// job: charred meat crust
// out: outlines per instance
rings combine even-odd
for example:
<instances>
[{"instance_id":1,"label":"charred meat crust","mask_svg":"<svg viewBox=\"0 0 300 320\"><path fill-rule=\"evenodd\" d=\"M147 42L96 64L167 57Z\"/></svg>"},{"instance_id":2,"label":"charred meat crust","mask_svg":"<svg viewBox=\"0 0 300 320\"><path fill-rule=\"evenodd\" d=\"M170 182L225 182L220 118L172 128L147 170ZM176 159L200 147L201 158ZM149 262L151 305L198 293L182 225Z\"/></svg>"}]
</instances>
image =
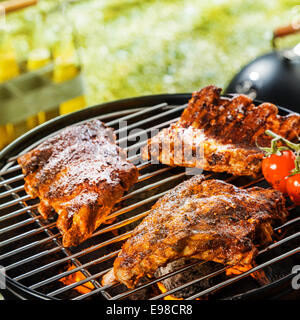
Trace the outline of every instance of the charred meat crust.
<instances>
[{"instance_id":1,"label":"charred meat crust","mask_svg":"<svg viewBox=\"0 0 300 320\"><path fill-rule=\"evenodd\" d=\"M153 275L158 268L183 257L194 257L199 259L221 263L228 265L251 265L258 251L258 247L264 245L272 240L273 228L274 224L285 221L288 213L285 207L285 200L280 192L273 190L268 190L257 187L245 190L218 180L204 180L204 176L199 175L192 178L180 184L160 199L151 209L149 214L133 232L131 237L126 241L114 264L114 273L116 279L131 288L135 286L140 278L146 275Z\"/></svg>"},{"instance_id":2,"label":"charred meat crust","mask_svg":"<svg viewBox=\"0 0 300 320\"><path fill-rule=\"evenodd\" d=\"M225 98L220 95L221 89L214 86L208 86L199 91L193 93L187 108L183 112L179 120L168 128L161 130L157 135L150 139L142 151L142 158L156 160L162 163L174 166L199 167L209 171L222 172L227 172L234 175L257 176L261 170L261 161L263 157L263 153L257 146L265 147L270 145L271 138L264 133L268 129L292 141L300 137L300 114L293 114L282 116L278 115L278 108L270 103L263 103L256 107L250 98L244 95L236 95L231 98ZM190 161L182 155L183 144L187 148L192 149L191 155L197 154L197 148L203 148L203 157L198 161Z\"/></svg>"},{"instance_id":3,"label":"charred meat crust","mask_svg":"<svg viewBox=\"0 0 300 320\"><path fill-rule=\"evenodd\" d=\"M134 165L127 161L125 153L115 143L115 136L112 129L107 127L100 120L93 120L83 124L67 127L56 135L50 138L31 151L19 157L18 161L25 177L25 190L31 196L40 198L39 212L46 219L54 210L59 214L57 225L63 235L63 245L67 247L77 245L90 236L92 232L96 229L110 212L117 200L137 181L138 171Z\"/></svg>"}]
</instances>

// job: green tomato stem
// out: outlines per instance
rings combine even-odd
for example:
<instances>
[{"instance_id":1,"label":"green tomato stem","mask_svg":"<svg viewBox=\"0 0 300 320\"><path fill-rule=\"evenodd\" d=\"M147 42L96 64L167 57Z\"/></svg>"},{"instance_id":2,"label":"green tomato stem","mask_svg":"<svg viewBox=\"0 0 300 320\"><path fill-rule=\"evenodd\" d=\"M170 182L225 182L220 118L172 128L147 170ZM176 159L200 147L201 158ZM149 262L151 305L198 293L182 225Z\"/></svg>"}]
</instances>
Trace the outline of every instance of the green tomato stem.
<instances>
[{"instance_id":1,"label":"green tomato stem","mask_svg":"<svg viewBox=\"0 0 300 320\"><path fill-rule=\"evenodd\" d=\"M287 146L293 150L298 153L300 150L300 144L297 144L293 143L286 139L275 133L270 130L266 130L265 134L270 136L276 139L276 141L282 140Z\"/></svg>"}]
</instances>

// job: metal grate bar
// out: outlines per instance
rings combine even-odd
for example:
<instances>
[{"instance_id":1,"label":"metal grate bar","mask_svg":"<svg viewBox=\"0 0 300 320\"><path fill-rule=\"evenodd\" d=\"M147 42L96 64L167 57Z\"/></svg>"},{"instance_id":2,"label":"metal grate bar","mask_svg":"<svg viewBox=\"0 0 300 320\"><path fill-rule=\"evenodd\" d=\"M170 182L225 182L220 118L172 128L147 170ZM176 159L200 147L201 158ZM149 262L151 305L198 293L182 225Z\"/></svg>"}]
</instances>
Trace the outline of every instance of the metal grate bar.
<instances>
[{"instance_id":1,"label":"metal grate bar","mask_svg":"<svg viewBox=\"0 0 300 320\"><path fill-rule=\"evenodd\" d=\"M32 262L34 260L56 252L60 250L60 247L55 247L55 248L48 250L47 250L40 252L39 253L24 259L12 264L8 265L6 268L7 271L20 266L26 263ZM17 278L18 280L18 277Z\"/></svg>"},{"instance_id":2,"label":"metal grate bar","mask_svg":"<svg viewBox=\"0 0 300 320\"><path fill-rule=\"evenodd\" d=\"M106 123L107 126L113 126L117 124L121 121L126 121L137 117L143 115L147 114L148 112L152 112L156 110L161 109L164 107L168 106L168 104L166 103L160 103L160 104L146 108L142 108L142 110L134 113L133 114L122 117Z\"/></svg>"},{"instance_id":3,"label":"metal grate bar","mask_svg":"<svg viewBox=\"0 0 300 320\"><path fill-rule=\"evenodd\" d=\"M3 198L7 197L13 194L24 190L24 184L22 184L22 185L15 188L10 189L4 192L0 193L0 199ZM151 165L151 161L149 160L150 161L146 161L136 166L138 169L140 171ZM20 202L20 198L16 199L15 198L14 202L4 204L2 208L0 204L0 209L2 209L11 205L13 205L16 203ZM151 174L148 174L148 176L140 176L139 179L140 180L144 180L145 178L146 177L151 177ZM22 175L22 177L20 174L19 179L20 180L21 180L25 177ZM23 197L25 197L28 196L29 198L25 200L22 201L25 201L30 199L32 198L27 195ZM3 181L5 185L9 184L7 182L8 180L4 181ZM170 170L171 168L169 167L167 168L163 169L165 170ZM1 216L0 218L1 220Z\"/></svg>"},{"instance_id":4,"label":"metal grate bar","mask_svg":"<svg viewBox=\"0 0 300 320\"><path fill-rule=\"evenodd\" d=\"M0 247L5 247L3 246L9 245L15 242L16 241L24 240L26 238L37 234L38 233L46 231L49 229L50 229L51 225L46 225L48 226L43 226L29 231L18 235L7 239L1 242ZM57 223L53 223L52 226L55 226L56 224Z\"/></svg>"},{"instance_id":5,"label":"metal grate bar","mask_svg":"<svg viewBox=\"0 0 300 320\"><path fill-rule=\"evenodd\" d=\"M296 217L298 218L295 218L289 221L278 227L274 228L274 231L278 231L278 230L292 225L293 224L298 222L299 220L300 222L300 217Z\"/></svg>"},{"instance_id":6,"label":"metal grate bar","mask_svg":"<svg viewBox=\"0 0 300 320\"><path fill-rule=\"evenodd\" d=\"M151 300L156 300L181 290L185 288L201 281L202 280L213 277L219 274L224 272L226 269L230 267L231 266L227 266L215 272L209 274L203 277L193 280L175 288L159 295L152 298L149 299ZM138 287L132 290L127 291L124 293L118 295L111 298L113 300L121 299L126 297L133 293L143 289L162 280L161 278L158 278L152 281L151 281L144 285ZM268 261L272 261L272 263L278 262L282 258L278 257ZM168 273L170 274L165 275L163 279L169 278L169 277L173 275L173 273ZM250 274L258 270L254 269L256 268L251 268L248 274ZM275 243L277 247L278 246L285 242L282 239L281 243ZM221 284L226 283L226 281L217 285L219 289L220 287L221 289ZM266 266L262 264L257 267L261 267L258 269L260 269ZM266 251L267 250L259 251L259 255L260 254ZM236 281L242 278L241 276L241 278L237 278ZM269 250L273 248L275 247L270 248L268 247ZM298 249L300 252L300 247ZM181 269L179 269L180 273ZM245 274L244 272L243 275Z\"/></svg>"},{"instance_id":7,"label":"metal grate bar","mask_svg":"<svg viewBox=\"0 0 300 320\"><path fill-rule=\"evenodd\" d=\"M11 218L17 217L17 216L33 209L37 208L38 204L34 204L34 205L27 206L18 210L12 212L7 214L0 217L0 222L4 221Z\"/></svg>"},{"instance_id":8,"label":"metal grate bar","mask_svg":"<svg viewBox=\"0 0 300 320\"><path fill-rule=\"evenodd\" d=\"M164 179L157 182L153 183L141 188L134 191L124 196L123 196L121 201L123 201L132 197L142 192L154 189L167 183L185 176L187 174L184 172L178 174Z\"/></svg>"},{"instance_id":9,"label":"metal grate bar","mask_svg":"<svg viewBox=\"0 0 300 320\"><path fill-rule=\"evenodd\" d=\"M57 260L51 263L47 264L35 269L14 278L15 282L25 278L33 275L40 272L62 263L68 261L69 259L76 258L83 255L93 251L107 245L127 239L130 235L131 231L126 233L108 240L97 245L95 245L79 252L68 256L59 260ZM10 266L7 267L11 268Z\"/></svg>"},{"instance_id":10,"label":"metal grate bar","mask_svg":"<svg viewBox=\"0 0 300 320\"><path fill-rule=\"evenodd\" d=\"M117 283L103 286L97 283L98 279L111 269L101 270L94 274L90 274L86 268L99 264L115 257L121 250L114 251L91 260L83 264L75 259L86 256L91 253L115 243L120 243L128 238L131 234L132 230L113 237L107 240L75 253L70 252L61 246L59 241L62 236L60 232L53 234L51 229L56 226L55 222L44 224L40 223L41 216L35 212L38 204L29 205L25 202L31 199L28 195L21 196L24 189L23 180L23 175L18 172L22 168L15 162L19 155L23 154L63 129L61 129L35 142L16 156L9 158L8 162L0 171L0 186L8 189L0 194L0 200L10 196L15 198L0 205L0 209L13 210L0 217L0 223L27 213L31 217L7 226L0 230L0 234L26 226L34 226L31 230L5 240L1 242L0 246L13 245L17 241L21 241L26 238L29 242L31 237L46 231L46 237L12 249L1 255L0 259L11 258L26 251L31 255L21 260L13 261L5 267L8 271L22 267L40 259L54 255L61 251L66 256L51 262L47 262L37 268L32 268L25 272L12 278L16 282L32 277L39 273L46 272L51 268L67 262L72 262L75 268L58 274L43 274L43 280L32 284L28 288L32 290L36 290L44 286L50 285L56 281L80 270L84 274L85 279L46 293L50 297L54 297L89 281L93 282L94 288L90 293L80 294L73 300L81 300L102 292L107 298L112 300L123 299L132 294L179 273L190 269L194 265L207 263L203 260L178 269L158 278L154 279L132 290L128 290L111 297L106 290L121 285ZM142 212L128 217L123 217L120 221L114 222L95 231L91 238L112 231L117 231L124 227L140 220L147 216L149 212L144 206L149 205L165 194L170 188L169 184L185 177L185 172L176 173L172 172L173 168L166 166L152 167L151 160L140 162L137 166L139 171L147 169L145 173L140 176L138 182L146 182L139 187L124 195L118 202L134 198L134 203L113 212L105 218L110 220L142 207ZM120 128L114 131L119 137L116 143L131 142L132 144L123 149L130 151L143 145L147 140L135 142L134 139L139 138L139 133L135 132L130 133L129 130L142 127L147 134L154 129L161 129L180 119L171 115L184 109L187 105L171 106L165 103L149 107L127 110L102 116L94 117L101 120L114 119L106 123L107 126L115 126L124 121L138 119L125 128ZM300 248L296 248L231 279L217 284L190 297L187 299L194 299L214 292L237 281L262 268L299 252ZM202 280L213 277L225 271L229 267L224 267L219 270L151 298L153 300L160 299ZM258 252L261 254L294 240L299 237L300 231L284 237ZM142 193L158 188L162 186L164 191L158 190L152 196L142 200L135 201L135 197ZM292 226L300 221L300 217L296 217L273 229L277 231ZM240 187L247 188L265 180L261 177ZM136 154L128 158L129 162L141 160L141 154ZM46 251L43 246L52 241L57 245L53 248ZM227 182L235 181L236 177L230 176L223 180ZM217 176L218 174L206 173L206 179ZM162 122L161 117L172 117L172 119ZM24 207L15 211L15 205L20 205ZM168 176L161 179L157 178L164 173ZM34 254L34 248L43 250ZM296 206L290 206L287 210L293 210ZM4 180L6 173L11 175ZM10 185L18 182L23 185ZM129 132L130 135L122 136ZM152 116L150 112L156 112ZM152 177L155 182L151 182ZM84 120L78 123L88 121Z\"/></svg>"},{"instance_id":11,"label":"metal grate bar","mask_svg":"<svg viewBox=\"0 0 300 320\"><path fill-rule=\"evenodd\" d=\"M0 259L4 259L20 253L29 249L31 249L37 246L39 246L50 241L51 240L60 236L60 233L58 233L38 241L34 241L24 246L17 248L14 250L8 252L0 256Z\"/></svg>"},{"instance_id":12,"label":"metal grate bar","mask_svg":"<svg viewBox=\"0 0 300 320\"><path fill-rule=\"evenodd\" d=\"M220 289L241 279L249 275L254 272L258 271L268 266L288 257L292 255L296 254L300 252L300 247L297 248L292 250L266 262L259 265L245 272L240 275L236 276L221 283L211 287L196 294L186 299L187 300L193 300L200 297L208 294Z\"/></svg>"},{"instance_id":13,"label":"metal grate bar","mask_svg":"<svg viewBox=\"0 0 300 320\"><path fill-rule=\"evenodd\" d=\"M226 268L211 274L203 278L202 278L181 286L158 296L151 299L158 299L171 294L195 283L206 278L214 276L226 270ZM260 251L259 254L263 254L262 253L272 249L289 241L296 238L296 237L300 236L300 232L297 233L292 235L274 243L270 245L266 248L265 249ZM159 281L160 280L154 280L148 284L144 285L133 290L131 290L123 294L119 294L119 295L112 298L113 300L123 298L135 292L145 288L149 285L151 285ZM279 229L285 226L283 225L278 227L278 230ZM166 278L172 275L173 273L169 275L164 276ZM249 186L253 184L253 182L249 184ZM182 271L181 269L179 272Z\"/></svg>"},{"instance_id":14,"label":"metal grate bar","mask_svg":"<svg viewBox=\"0 0 300 320\"><path fill-rule=\"evenodd\" d=\"M121 251L117 250L99 258L92 261L84 264L79 267L57 274L56 275L44 280L29 286L30 289L36 289L40 287L48 284L54 281L58 280L74 273L88 267L92 265L97 264L114 257ZM98 276L95 276L88 279L87 282L91 279L94 279ZM76 287L78 285L77 281L76 283ZM108 271L110 270L109 268Z\"/></svg>"},{"instance_id":15,"label":"metal grate bar","mask_svg":"<svg viewBox=\"0 0 300 320\"><path fill-rule=\"evenodd\" d=\"M29 218L20 222L16 223L15 224L1 229L0 231L0 235L13 230L17 228L23 227L34 222L39 219L39 217L35 217L33 218Z\"/></svg>"},{"instance_id":16,"label":"metal grate bar","mask_svg":"<svg viewBox=\"0 0 300 320\"><path fill-rule=\"evenodd\" d=\"M160 299L168 295L172 294L188 287L205 279L211 278L221 273L226 271L230 266L227 266L217 271L204 276L204 277L199 278L186 283L173 289L159 295L149 299L151 300L155 300ZM279 242L281 243L275 243L275 245L269 245L268 247L263 250L259 251L259 252L258 256L265 252L272 249L277 246L278 246L291 239L285 239L281 241ZM254 268L249 269L249 274L255 272ZM281 259L277 260L276 259L275 257L273 263L277 262ZM219 289L221 289L220 285L221 283L217 285ZM240 279L236 279L237 282L239 280L243 278L241 278Z\"/></svg>"},{"instance_id":17,"label":"metal grate bar","mask_svg":"<svg viewBox=\"0 0 300 320\"><path fill-rule=\"evenodd\" d=\"M162 124L157 125L152 127L142 131L144 132L142 133L148 133L155 129L159 129L169 125L175 122L180 118L178 117L173 119L172 119L162 123ZM128 136L118 139L117 142L119 144L125 141L131 141L139 136L139 133L135 133Z\"/></svg>"},{"instance_id":18,"label":"metal grate bar","mask_svg":"<svg viewBox=\"0 0 300 320\"><path fill-rule=\"evenodd\" d=\"M179 269L178 271L170 273L162 277L156 279L152 281L133 290L128 291L124 293L111 298L112 299L114 300L123 298L130 295L135 292L136 292L156 283L173 275L184 271L191 267L192 266L187 266L189 267L184 267L184 269ZM225 271L227 267L217 271L206 276L183 285L158 296L157 297L151 299L158 299L171 294L187 287L204 279L213 277ZM299 236L300 232L298 233L283 239L275 243L270 245L266 248L265 249L260 251L259 254L261 254L278 246ZM96 292L102 291L100 287ZM94 293L89 294L90 295Z\"/></svg>"},{"instance_id":19,"label":"metal grate bar","mask_svg":"<svg viewBox=\"0 0 300 320\"><path fill-rule=\"evenodd\" d=\"M7 161L7 165L9 166L18 159L18 157L24 154L32 149L47 139L57 134L65 128L62 128L48 135L33 143L27 148L25 149L17 155L10 157ZM146 113L152 108L143 108L139 108L137 109L126 110L118 111L117 113L119 117L123 114L127 115L123 118L127 119L126 118L129 112L129 117L137 112L141 111L145 111L143 112ZM99 116L94 117L89 119L89 120L96 119L103 121L116 115L116 112L112 113L110 113L105 115ZM87 120L83 120L78 122L75 124L80 124L85 122ZM117 118L116 123L118 123L119 119L118 120Z\"/></svg>"},{"instance_id":20,"label":"metal grate bar","mask_svg":"<svg viewBox=\"0 0 300 320\"><path fill-rule=\"evenodd\" d=\"M16 177L10 179L4 180L0 182L0 186L14 182L22 180L24 176L25 175L21 174ZM148 129L144 132L149 132L154 129L158 129L165 126L169 125L169 124L178 120L178 116L177 118L173 119L170 120L158 125ZM25 189L21 186L14 189L17 189L9 191L0 194L0 198L8 196L11 193L20 191ZM10 168L5 171L1 172L2 176L10 172L21 169L20 165L16 165L16 166ZM123 138L116 141L118 143L138 137L138 133L137 135L136 133L129 136ZM167 111L168 113L176 111L177 110L172 109ZM132 146L134 147L138 147L143 144L136 144ZM160 107L166 106L166 104L160 104L162 105L157 105ZM131 126L135 127L139 124L136 123ZM127 148L124 148L125 151L131 148L131 147ZM129 115L128 117L124 117L124 119L129 119ZM137 115L138 114L133 114L132 117ZM159 115L162 117L163 113Z\"/></svg>"},{"instance_id":21,"label":"metal grate bar","mask_svg":"<svg viewBox=\"0 0 300 320\"><path fill-rule=\"evenodd\" d=\"M108 269L88 277L84 279L71 284L67 285L64 287L56 290L52 292L48 293L48 296L53 297L59 294L63 293L68 290L72 289L91 281L92 280L96 280L94 279L98 278L107 272L110 269ZM97 289L100 291L104 291L102 286L101 287Z\"/></svg>"},{"instance_id":22,"label":"metal grate bar","mask_svg":"<svg viewBox=\"0 0 300 320\"><path fill-rule=\"evenodd\" d=\"M108 229L111 229L111 227L108 227ZM180 173L180 175L181 175L181 174ZM279 228L280 228L280 227L279 226Z\"/></svg>"},{"instance_id":23,"label":"metal grate bar","mask_svg":"<svg viewBox=\"0 0 300 320\"><path fill-rule=\"evenodd\" d=\"M206 263L207 262L201 261L199 260L181 268L177 270L171 272L166 275L162 276L143 285L142 285L135 289L133 289L122 294L125 298L125 295L128 296L138 291L148 287L158 282L168 278L177 274L185 271L189 269L194 266L199 265ZM106 290L111 287L120 285L120 283L116 283L112 284L109 284L98 289L94 292L93 290L89 295L90 296L96 293ZM116 295L118 296L111 297L110 300L116 300L121 295ZM78 300L82 299L82 297L77 297L73 300ZM112 269L108 269L107 272L111 270Z\"/></svg>"},{"instance_id":24,"label":"metal grate bar","mask_svg":"<svg viewBox=\"0 0 300 320\"><path fill-rule=\"evenodd\" d=\"M10 190L4 192L0 194L0 198L4 198L10 196L11 194L19 192L24 190L24 185L20 185L22 186L19 186Z\"/></svg>"},{"instance_id":25,"label":"metal grate bar","mask_svg":"<svg viewBox=\"0 0 300 320\"><path fill-rule=\"evenodd\" d=\"M125 131L125 132L127 131L141 126L141 127L145 124L153 121L165 116L169 115L173 113L184 109L186 105L182 105L174 108L169 109L171 110L166 111L154 116L146 118L133 124L127 126L123 128L116 130L115 129L115 134L119 134Z\"/></svg>"},{"instance_id":26,"label":"metal grate bar","mask_svg":"<svg viewBox=\"0 0 300 320\"><path fill-rule=\"evenodd\" d=\"M201 281L212 278L216 276L225 272L228 267L223 267L216 271L209 274L196 279L188 282L180 286L173 289L169 290L166 292L158 295L154 297L149 299L150 300L158 300L165 297L165 296L170 295L195 284Z\"/></svg>"},{"instance_id":27,"label":"metal grate bar","mask_svg":"<svg viewBox=\"0 0 300 320\"><path fill-rule=\"evenodd\" d=\"M164 192L147 199L128 207L124 208L121 209L108 216L107 215L107 220L109 220L113 218L131 210L144 204L152 201L160 197L168 191ZM161 184L164 182L168 182L172 180L183 176L184 174L185 173L181 173L176 176L171 176L171 177L157 183L150 185L146 186L148 187L141 190L137 190L134 192L140 192L153 187ZM107 231L114 230L117 226L113 225L101 230L100 230L93 235L94 236L98 235ZM46 226L42 228L40 228L40 230L45 229L50 227L50 226ZM116 225L123 226L122 222L121 222ZM233 179L235 177L231 177L226 181ZM146 212L141 215L146 216ZM55 225L55 223L52 223L51 226ZM211 176L212 175L208 175L207 178ZM27 224L30 221L26 221ZM252 184L254 183L256 182L252 182Z\"/></svg>"},{"instance_id":28,"label":"metal grate bar","mask_svg":"<svg viewBox=\"0 0 300 320\"><path fill-rule=\"evenodd\" d=\"M168 106L168 104L167 103L163 103L147 108L129 110L130 114L125 116L106 123L107 126L112 126L119 123L120 121L124 121L129 120L134 118L148 113L149 112ZM7 162L9 163L14 162L17 160L20 155L24 154L47 139L63 130L64 128L61 129L56 131L47 136L46 136L32 144L29 148L27 148L17 155L9 158ZM106 114L108 115L93 117L95 118L90 118L89 120L95 119L104 120L107 118L111 117L112 114ZM123 113L128 113L128 110L126 111L127 110L118 112L119 115ZM88 120L84 120L82 121L75 123L77 124L83 123ZM1 172L1 174L5 174L5 172Z\"/></svg>"},{"instance_id":29,"label":"metal grate bar","mask_svg":"<svg viewBox=\"0 0 300 320\"><path fill-rule=\"evenodd\" d=\"M21 169L20 165L19 164L12 167L7 168L9 169L0 170L0 176L10 173L12 173L16 171Z\"/></svg>"},{"instance_id":30,"label":"metal grate bar","mask_svg":"<svg viewBox=\"0 0 300 320\"><path fill-rule=\"evenodd\" d=\"M9 218L11 218L16 216L22 213L26 213L29 209L35 208L39 205L35 203L35 205L9 213L8 215L1 217L0 222L1 220L3 221ZM171 170L171 167L167 167L160 170L143 175L139 177L138 181L144 181L164 172ZM5 208L14 205L14 204L23 203L23 201L29 200L32 198L30 196L26 195L26 196L18 198L4 204L2 208L0 209ZM126 200L143 191L146 191L147 187L143 187L145 188L135 190L119 199L118 203L119 202ZM0 230L0 234L14 229L29 223L30 220L26 221L24 221L14 225L4 228ZM184 175L185 174L181 174L172 177L165 180L160 181L155 184L151 184L151 188L153 188L157 187L161 185L165 182L168 182ZM31 218L31 220L33 223L36 219Z\"/></svg>"},{"instance_id":31,"label":"metal grate bar","mask_svg":"<svg viewBox=\"0 0 300 320\"><path fill-rule=\"evenodd\" d=\"M30 197L32 196L26 195L23 196L18 198L5 203L5 204L0 205L0 210L2 210L6 208L17 204L21 202L27 201L33 198Z\"/></svg>"},{"instance_id":32,"label":"metal grate bar","mask_svg":"<svg viewBox=\"0 0 300 320\"><path fill-rule=\"evenodd\" d=\"M22 175L24 174L19 174L21 175L18 175L14 177L10 178L6 180L0 181L0 187L16 182L22 180L24 176Z\"/></svg>"},{"instance_id":33,"label":"metal grate bar","mask_svg":"<svg viewBox=\"0 0 300 320\"><path fill-rule=\"evenodd\" d=\"M271 244L267 247L261 250L260 250L259 254L261 254L279 246L283 244L300 236L300 232L296 232L298 233L295 233L289 236L282 239Z\"/></svg>"},{"instance_id":34,"label":"metal grate bar","mask_svg":"<svg viewBox=\"0 0 300 320\"><path fill-rule=\"evenodd\" d=\"M7 252L7 253L0 256L0 259L3 259L19 253L23 251L28 250L28 248L32 248L38 246L55 238L59 239L63 235L59 232L39 241L36 241L32 242L28 245L23 246L11 251ZM112 231L124 226L141 219L147 215L149 211L146 211L133 217L126 219L97 231L92 235L92 237L97 236L106 232ZM56 223L55 222L53 223L43 227L39 228L39 232L45 231L45 229L49 229L50 228L55 227ZM21 239L25 238L25 236L32 236L32 234L29 235L25 234ZM17 239L20 240L20 238ZM37 233L36 231L35 234Z\"/></svg>"}]
</instances>

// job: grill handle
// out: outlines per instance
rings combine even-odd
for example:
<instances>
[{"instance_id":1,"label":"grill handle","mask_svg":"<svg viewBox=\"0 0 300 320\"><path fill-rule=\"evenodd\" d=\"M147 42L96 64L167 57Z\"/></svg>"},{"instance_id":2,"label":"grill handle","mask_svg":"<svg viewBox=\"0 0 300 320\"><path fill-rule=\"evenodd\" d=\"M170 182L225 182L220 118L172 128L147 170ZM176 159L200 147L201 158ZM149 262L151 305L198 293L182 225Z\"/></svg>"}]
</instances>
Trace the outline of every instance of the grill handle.
<instances>
[{"instance_id":1,"label":"grill handle","mask_svg":"<svg viewBox=\"0 0 300 320\"><path fill-rule=\"evenodd\" d=\"M8 1L4 1L0 3L0 8L6 13L4 14L16 11L27 7L32 6L37 4L38 0L12 0Z\"/></svg>"},{"instance_id":2,"label":"grill handle","mask_svg":"<svg viewBox=\"0 0 300 320\"><path fill-rule=\"evenodd\" d=\"M274 30L273 32L272 45L273 49L276 49L276 39L279 38L281 38L290 35L300 32L300 20L296 22L289 25L280 27Z\"/></svg>"}]
</instances>

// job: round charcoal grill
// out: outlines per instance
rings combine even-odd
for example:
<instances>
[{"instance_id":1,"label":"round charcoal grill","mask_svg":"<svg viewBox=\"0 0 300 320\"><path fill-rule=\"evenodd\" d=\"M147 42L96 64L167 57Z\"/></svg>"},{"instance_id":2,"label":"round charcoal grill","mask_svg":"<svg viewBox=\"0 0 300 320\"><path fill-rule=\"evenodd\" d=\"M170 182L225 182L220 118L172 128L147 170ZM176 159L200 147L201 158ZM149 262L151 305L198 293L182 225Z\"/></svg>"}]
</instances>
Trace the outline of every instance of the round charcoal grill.
<instances>
[{"instance_id":1,"label":"round charcoal grill","mask_svg":"<svg viewBox=\"0 0 300 320\"><path fill-rule=\"evenodd\" d=\"M198 261L189 261L151 279L146 279L133 290L128 290L124 285L118 284L102 286L101 281L103 275L111 269L113 262L121 247L133 230L147 214L152 205L167 191L189 177L183 168L172 168L164 165L141 161L139 151L153 130L160 130L178 119L191 95L187 94L171 94L150 96L127 99L90 107L71 114L59 117L37 127L13 142L0 153L0 264L5 271L7 288L21 299L37 298L42 299L147 299L156 300L170 297L180 299L229 299L276 298L285 293L295 293L291 285L293 274L293 267L300 264L299 254L300 250L299 239L300 211L287 199L289 219L285 224L276 228L276 241L260 251L254 268L241 274L228 276L225 274L227 267L217 264L210 266L210 262ZM115 129L119 145L127 151L129 159L137 165L140 175L138 182L121 200L109 216L107 222L99 227L90 239L76 247L64 248L61 244L61 235L56 226L56 217L46 220L42 219L37 211L38 199L32 199L25 193L23 175L16 160L19 155L35 147L45 139L67 126L79 123L96 117ZM207 178L221 179L240 187L246 188L254 186L269 187L263 178L234 177L226 174L204 172ZM174 286L161 291L159 284L173 277L180 277L180 282L173 280ZM259 281L250 275L263 272L267 281ZM281 114L288 114L290 110L279 108ZM142 135L138 129L144 129Z\"/></svg>"}]
</instances>

